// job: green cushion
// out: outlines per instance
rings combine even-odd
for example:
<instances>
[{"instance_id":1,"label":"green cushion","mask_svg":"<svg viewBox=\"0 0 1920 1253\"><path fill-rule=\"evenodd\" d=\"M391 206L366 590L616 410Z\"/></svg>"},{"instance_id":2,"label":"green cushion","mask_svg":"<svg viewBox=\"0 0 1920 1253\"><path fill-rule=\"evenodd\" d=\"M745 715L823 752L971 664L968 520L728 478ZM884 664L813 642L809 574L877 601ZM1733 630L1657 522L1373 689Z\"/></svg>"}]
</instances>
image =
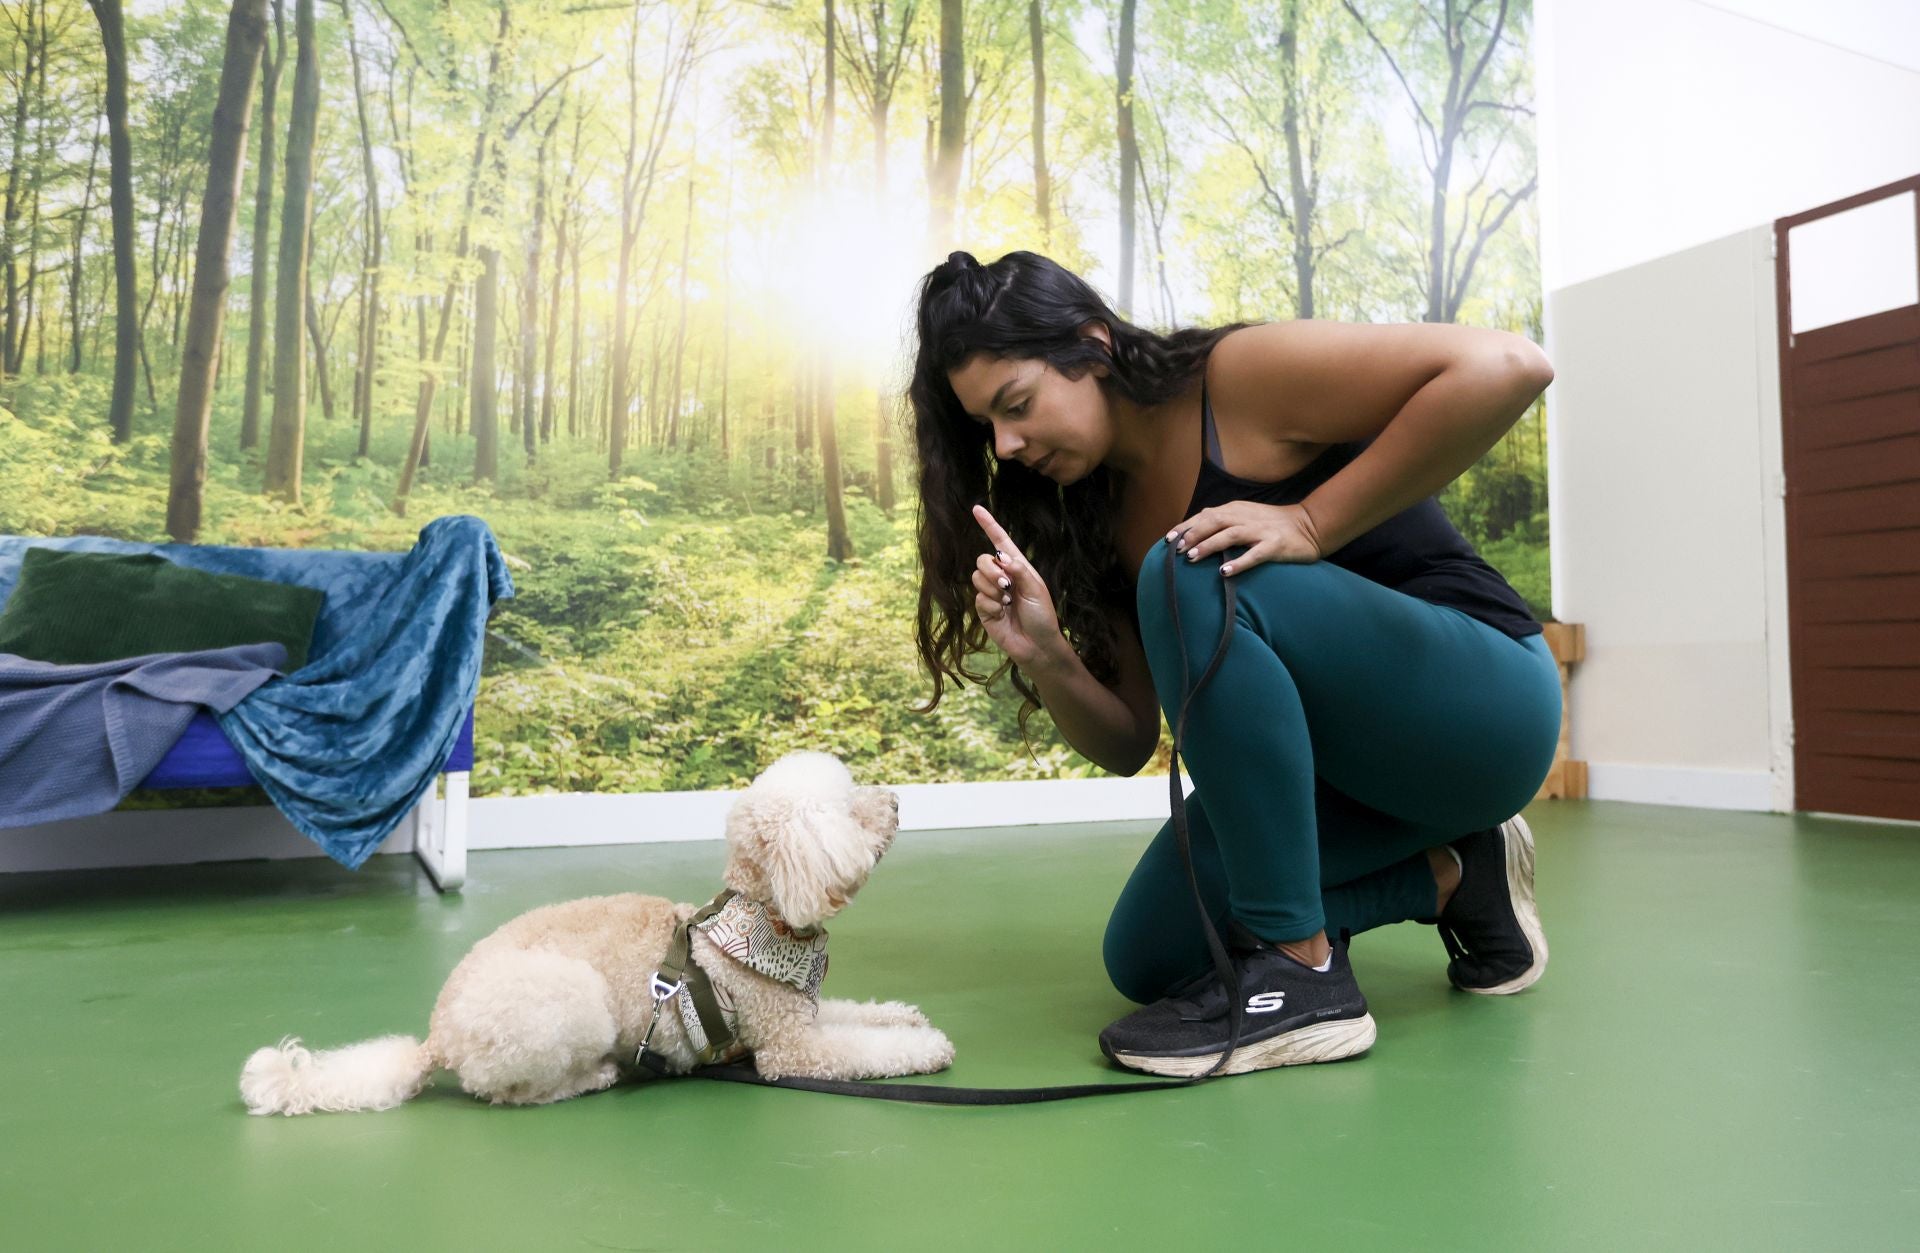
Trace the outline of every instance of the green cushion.
<instances>
[{"instance_id":1,"label":"green cushion","mask_svg":"<svg viewBox=\"0 0 1920 1253\"><path fill-rule=\"evenodd\" d=\"M287 674L305 665L314 625L324 601L323 591L280 582L195 570L154 553L128 554L93 553L38 547L25 550L18 583L0 615L0 652L60 664L94 663L154 653L187 652L272 641L287 647Z\"/></svg>"}]
</instances>

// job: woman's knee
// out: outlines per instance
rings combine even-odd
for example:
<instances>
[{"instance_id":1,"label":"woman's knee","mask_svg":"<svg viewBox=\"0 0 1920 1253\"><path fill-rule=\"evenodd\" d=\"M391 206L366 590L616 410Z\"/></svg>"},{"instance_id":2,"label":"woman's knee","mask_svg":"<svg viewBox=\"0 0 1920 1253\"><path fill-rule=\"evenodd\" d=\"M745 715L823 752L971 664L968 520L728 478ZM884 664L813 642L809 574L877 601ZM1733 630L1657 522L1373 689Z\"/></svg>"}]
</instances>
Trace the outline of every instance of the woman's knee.
<instances>
[{"instance_id":1,"label":"woman's knee","mask_svg":"<svg viewBox=\"0 0 1920 1253\"><path fill-rule=\"evenodd\" d=\"M1138 572L1136 584L1136 606L1142 641L1150 657L1165 652L1185 647L1191 659L1196 656L1203 662L1210 655L1218 637L1224 607L1219 556L1191 562L1163 539L1152 545ZM1174 566L1173 605L1169 605L1165 568L1169 552Z\"/></svg>"},{"instance_id":2,"label":"woman's knee","mask_svg":"<svg viewBox=\"0 0 1920 1253\"><path fill-rule=\"evenodd\" d=\"M1136 583L1136 606L1143 646L1151 660L1177 666L1184 650L1189 668L1207 663L1217 645L1224 606L1222 566L1224 560L1242 550L1235 548L1193 562L1175 552L1174 600L1178 611L1178 627L1168 601L1164 568L1170 546L1164 539L1156 541L1141 564ZM1271 621L1276 605L1289 614L1311 611L1307 608L1333 594L1334 578L1347 573L1325 563L1292 563L1264 562L1234 576L1237 619L1265 635L1285 624Z\"/></svg>"}]
</instances>

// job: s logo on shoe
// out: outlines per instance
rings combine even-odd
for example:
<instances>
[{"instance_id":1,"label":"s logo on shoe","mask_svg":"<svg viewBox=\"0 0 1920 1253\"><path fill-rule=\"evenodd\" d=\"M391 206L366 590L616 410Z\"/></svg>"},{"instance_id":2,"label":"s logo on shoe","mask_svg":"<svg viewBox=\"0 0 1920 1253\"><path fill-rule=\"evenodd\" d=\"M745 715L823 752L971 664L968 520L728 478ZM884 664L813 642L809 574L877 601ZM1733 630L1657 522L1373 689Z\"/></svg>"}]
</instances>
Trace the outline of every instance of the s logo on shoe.
<instances>
[{"instance_id":1,"label":"s logo on shoe","mask_svg":"<svg viewBox=\"0 0 1920 1253\"><path fill-rule=\"evenodd\" d=\"M1246 1007L1248 1013L1265 1013L1278 1011L1283 1008L1285 995L1284 991L1276 991L1256 995L1250 998Z\"/></svg>"}]
</instances>

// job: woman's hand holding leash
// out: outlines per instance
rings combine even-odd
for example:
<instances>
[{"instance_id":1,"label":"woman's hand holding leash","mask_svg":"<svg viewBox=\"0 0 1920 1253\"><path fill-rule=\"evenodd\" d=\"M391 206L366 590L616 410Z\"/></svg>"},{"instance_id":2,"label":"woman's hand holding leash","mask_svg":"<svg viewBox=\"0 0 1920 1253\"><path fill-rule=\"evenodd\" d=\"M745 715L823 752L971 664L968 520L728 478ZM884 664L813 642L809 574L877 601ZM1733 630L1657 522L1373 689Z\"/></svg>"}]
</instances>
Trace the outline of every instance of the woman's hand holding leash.
<instances>
[{"instance_id":1,"label":"woman's hand holding leash","mask_svg":"<svg viewBox=\"0 0 1920 1253\"><path fill-rule=\"evenodd\" d=\"M972 578L976 611L991 640L1024 672L1030 673L1059 659L1065 643L1052 599L1042 577L984 506L974 505L973 515L997 551L979 556Z\"/></svg>"},{"instance_id":2,"label":"woman's hand holding leash","mask_svg":"<svg viewBox=\"0 0 1920 1253\"><path fill-rule=\"evenodd\" d=\"M1232 575L1265 561L1308 564L1321 560L1324 556L1313 519L1302 504L1271 505L1241 500L1206 508L1170 532L1166 538L1191 561L1230 547L1246 546L1248 551L1221 566L1223 577Z\"/></svg>"}]
</instances>

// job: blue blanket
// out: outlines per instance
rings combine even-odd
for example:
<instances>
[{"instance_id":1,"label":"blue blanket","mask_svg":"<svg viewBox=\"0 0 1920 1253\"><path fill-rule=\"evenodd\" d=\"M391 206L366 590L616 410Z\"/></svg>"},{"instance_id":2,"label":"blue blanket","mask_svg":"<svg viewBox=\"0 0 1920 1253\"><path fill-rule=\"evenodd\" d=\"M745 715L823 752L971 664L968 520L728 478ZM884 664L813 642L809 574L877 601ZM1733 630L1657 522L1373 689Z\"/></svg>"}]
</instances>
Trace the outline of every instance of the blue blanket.
<instances>
[{"instance_id":1,"label":"blue blanket","mask_svg":"<svg viewBox=\"0 0 1920 1253\"><path fill-rule=\"evenodd\" d=\"M144 544L97 537L44 540L0 537L0 606L11 593L24 547L47 545L86 551L155 552L193 568L317 587L326 593L305 668L260 685L217 718L277 808L331 857L350 868L361 865L431 787L477 694L486 620L495 601L513 596L512 582L494 537L482 519L448 515L425 525L414 548L405 554Z\"/></svg>"},{"instance_id":2,"label":"blue blanket","mask_svg":"<svg viewBox=\"0 0 1920 1253\"><path fill-rule=\"evenodd\" d=\"M178 739L201 705L224 712L280 673L286 665L286 648L276 641L188 653L165 653L99 663L60 665L0 653L0 828L55 821L110 810L138 784Z\"/></svg>"}]
</instances>

